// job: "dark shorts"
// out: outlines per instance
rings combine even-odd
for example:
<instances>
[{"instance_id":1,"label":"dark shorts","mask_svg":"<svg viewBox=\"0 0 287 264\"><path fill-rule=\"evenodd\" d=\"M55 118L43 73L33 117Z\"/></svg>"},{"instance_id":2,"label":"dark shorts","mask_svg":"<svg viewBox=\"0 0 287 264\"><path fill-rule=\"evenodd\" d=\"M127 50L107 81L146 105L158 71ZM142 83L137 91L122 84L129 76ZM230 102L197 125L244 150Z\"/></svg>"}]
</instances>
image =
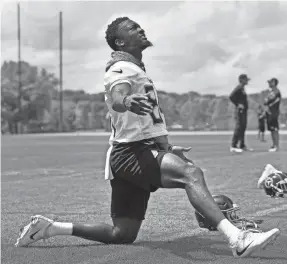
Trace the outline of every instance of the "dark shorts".
<instances>
[{"instance_id":1,"label":"dark shorts","mask_svg":"<svg viewBox=\"0 0 287 264\"><path fill-rule=\"evenodd\" d=\"M111 208L111 217L125 217L133 219L143 220L145 216L146 211L150 195L150 192L156 191L161 186L161 178L160 165L164 154L168 152L167 149L168 144L159 144L152 139L148 140L129 143L118 143L113 145L110 158L110 165L114 178L111 182L112 191Z\"/></svg>"},{"instance_id":2,"label":"dark shorts","mask_svg":"<svg viewBox=\"0 0 287 264\"><path fill-rule=\"evenodd\" d=\"M279 129L278 115L276 115L268 114L267 117L267 127L269 131L278 131Z\"/></svg>"},{"instance_id":3,"label":"dark shorts","mask_svg":"<svg viewBox=\"0 0 287 264\"><path fill-rule=\"evenodd\" d=\"M259 120L258 125L258 130L261 132L265 132L265 120Z\"/></svg>"}]
</instances>

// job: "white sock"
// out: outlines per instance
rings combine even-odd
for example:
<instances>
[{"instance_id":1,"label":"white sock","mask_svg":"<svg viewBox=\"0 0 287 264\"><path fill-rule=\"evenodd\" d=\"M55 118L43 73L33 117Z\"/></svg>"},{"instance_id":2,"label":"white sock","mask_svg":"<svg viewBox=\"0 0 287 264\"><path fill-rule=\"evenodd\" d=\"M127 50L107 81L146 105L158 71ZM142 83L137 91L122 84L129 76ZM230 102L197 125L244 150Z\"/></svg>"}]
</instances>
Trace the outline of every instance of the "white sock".
<instances>
[{"instance_id":1,"label":"white sock","mask_svg":"<svg viewBox=\"0 0 287 264\"><path fill-rule=\"evenodd\" d=\"M237 240L238 236L241 231L239 229L226 219L222 219L217 226L217 229L222 233L225 235L229 242L235 242Z\"/></svg>"},{"instance_id":2,"label":"white sock","mask_svg":"<svg viewBox=\"0 0 287 264\"><path fill-rule=\"evenodd\" d=\"M48 232L48 236L51 237L59 235L72 235L73 228L73 224L71 223L59 222L55 222L49 227Z\"/></svg>"}]
</instances>

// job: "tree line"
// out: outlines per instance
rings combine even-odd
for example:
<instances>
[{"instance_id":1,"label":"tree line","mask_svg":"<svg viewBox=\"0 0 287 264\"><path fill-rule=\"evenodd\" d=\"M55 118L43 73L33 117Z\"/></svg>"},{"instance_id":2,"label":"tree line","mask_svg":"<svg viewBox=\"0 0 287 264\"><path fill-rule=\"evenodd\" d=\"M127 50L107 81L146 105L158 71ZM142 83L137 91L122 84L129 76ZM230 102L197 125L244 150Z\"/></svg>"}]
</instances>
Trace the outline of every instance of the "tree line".
<instances>
[{"instance_id":1,"label":"tree line","mask_svg":"<svg viewBox=\"0 0 287 264\"><path fill-rule=\"evenodd\" d=\"M19 133L19 123L24 129L23 133L58 132L60 125L59 80L54 74L49 72L45 69L41 69L26 62L21 62L21 94L19 94L19 75L18 64L13 61L6 61L2 64L1 71L1 127L2 133ZM228 98L228 96L217 96L213 94L202 95L196 92L191 91L183 94L169 93L160 90L158 93L161 108L165 116L167 125L172 129L197 130L228 130L233 129L233 116L234 108ZM92 94L87 93L83 90L74 90L64 89L63 94L63 131L89 130L104 129L109 130L109 121L107 113L108 111L104 101L104 92ZM249 102L248 129L256 129L257 125L257 111L258 105L263 103L266 91L259 93L249 95ZM287 98L283 98L281 108L280 123L287 124ZM21 98L21 107L19 110L19 98Z\"/></svg>"}]
</instances>

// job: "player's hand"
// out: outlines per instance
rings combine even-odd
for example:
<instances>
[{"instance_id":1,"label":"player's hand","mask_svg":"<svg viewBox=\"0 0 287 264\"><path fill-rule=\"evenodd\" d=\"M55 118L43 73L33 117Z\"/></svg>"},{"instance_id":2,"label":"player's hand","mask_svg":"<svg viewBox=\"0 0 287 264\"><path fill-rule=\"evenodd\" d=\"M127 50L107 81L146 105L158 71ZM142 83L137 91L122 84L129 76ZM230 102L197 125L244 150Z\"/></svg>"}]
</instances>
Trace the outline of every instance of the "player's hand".
<instances>
[{"instance_id":1,"label":"player's hand","mask_svg":"<svg viewBox=\"0 0 287 264\"><path fill-rule=\"evenodd\" d=\"M244 105L242 104L238 104L237 107L237 109L239 113L243 113L244 109Z\"/></svg>"},{"instance_id":2,"label":"player's hand","mask_svg":"<svg viewBox=\"0 0 287 264\"><path fill-rule=\"evenodd\" d=\"M173 146L172 149L172 153L178 156L184 160L185 162L194 164L194 162L190 159L189 159L183 154L189 152L192 148L193 147L188 147L184 148L186 147L177 146Z\"/></svg>"},{"instance_id":3,"label":"player's hand","mask_svg":"<svg viewBox=\"0 0 287 264\"><path fill-rule=\"evenodd\" d=\"M243 110L244 109L244 105L242 104L238 104L237 108L241 110Z\"/></svg>"},{"instance_id":4,"label":"player's hand","mask_svg":"<svg viewBox=\"0 0 287 264\"><path fill-rule=\"evenodd\" d=\"M128 110L138 115L146 115L151 113L153 109L151 105L148 101L148 99L149 99L147 94L134 94L127 96L125 100L124 99L124 104L127 109Z\"/></svg>"}]
</instances>

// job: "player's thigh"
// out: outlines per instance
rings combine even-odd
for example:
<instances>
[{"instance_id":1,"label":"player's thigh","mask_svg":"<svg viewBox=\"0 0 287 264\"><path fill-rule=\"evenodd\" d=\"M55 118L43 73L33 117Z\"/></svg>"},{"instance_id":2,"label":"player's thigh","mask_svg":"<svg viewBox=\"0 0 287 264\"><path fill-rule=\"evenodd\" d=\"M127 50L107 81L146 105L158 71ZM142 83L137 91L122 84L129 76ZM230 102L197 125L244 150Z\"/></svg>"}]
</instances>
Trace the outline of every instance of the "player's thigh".
<instances>
[{"instance_id":1,"label":"player's thigh","mask_svg":"<svg viewBox=\"0 0 287 264\"><path fill-rule=\"evenodd\" d=\"M160 150L156 150L154 147L148 146L141 144L139 144L132 148L113 148L111 155L111 168L115 179L121 179L132 184L135 188L138 187L145 190L149 192L153 192L161 185L160 174L160 169L158 161L156 157L155 157L158 152L162 152Z\"/></svg>"},{"instance_id":2,"label":"player's thigh","mask_svg":"<svg viewBox=\"0 0 287 264\"><path fill-rule=\"evenodd\" d=\"M273 131L277 131L279 129L279 125L278 118L275 116L270 116L267 121L267 124L268 130L272 132Z\"/></svg>"},{"instance_id":3,"label":"player's thigh","mask_svg":"<svg viewBox=\"0 0 287 264\"><path fill-rule=\"evenodd\" d=\"M150 195L149 192L134 185L120 178L116 179L116 178L111 181L112 190L111 209L111 215L113 222L115 235L118 243L131 243L135 240L137 236L146 212L147 207Z\"/></svg>"},{"instance_id":4,"label":"player's thigh","mask_svg":"<svg viewBox=\"0 0 287 264\"><path fill-rule=\"evenodd\" d=\"M247 114L244 112L241 113L240 111L238 114L238 125L240 130L244 130L246 128L247 122Z\"/></svg>"},{"instance_id":5,"label":"player's thigh","mask_svg":"<svg viewBox=\"0 0 287 264\"><path fill-rule=\"evenodd\" d=\"M236 113L235 122L235 128L234 126L235 131L239 132L241 130L242 126L241 117L239 113Z\"/></svg>"},{"instance_id":6,"label":"player's thigh","mask_svg":"<svg viewBox=\"0 0 287 264\"><path fill-rule=\"evenodd\" d=\"M118 219L123 218L131 219L136 221L134 222L140 222L144 220L150 196L150 192L139 187L123 179L119 178L116 178L111 181L112 192L111 203L111 216L113 219L118 218Z\"/></svg>"},{"instance_id":7,"label":"player's thigh","mask_svg":"<svg viewBox=\"0 0 287 264\"><path fill-rule=\"evenodd\" d=\"M163 188L185 188L186 184L198 179L198 174L202 174L201 173L200 169L191 163L188 163L179 157L171 153L167 153L162 157L160 165L161 177L161 183Z\"/></svg>"},{"instance_id":8,"label":"player's thigh","mask_svg":"<svg viewBox=\"0 0 287 264\"><path fill-rule=\"evenodd\" d=\"M276 117L275 119L274 117L273 124L274 130L277 131L279 130L279 124L278 117Z\"/></svg>"}]
</instances>

